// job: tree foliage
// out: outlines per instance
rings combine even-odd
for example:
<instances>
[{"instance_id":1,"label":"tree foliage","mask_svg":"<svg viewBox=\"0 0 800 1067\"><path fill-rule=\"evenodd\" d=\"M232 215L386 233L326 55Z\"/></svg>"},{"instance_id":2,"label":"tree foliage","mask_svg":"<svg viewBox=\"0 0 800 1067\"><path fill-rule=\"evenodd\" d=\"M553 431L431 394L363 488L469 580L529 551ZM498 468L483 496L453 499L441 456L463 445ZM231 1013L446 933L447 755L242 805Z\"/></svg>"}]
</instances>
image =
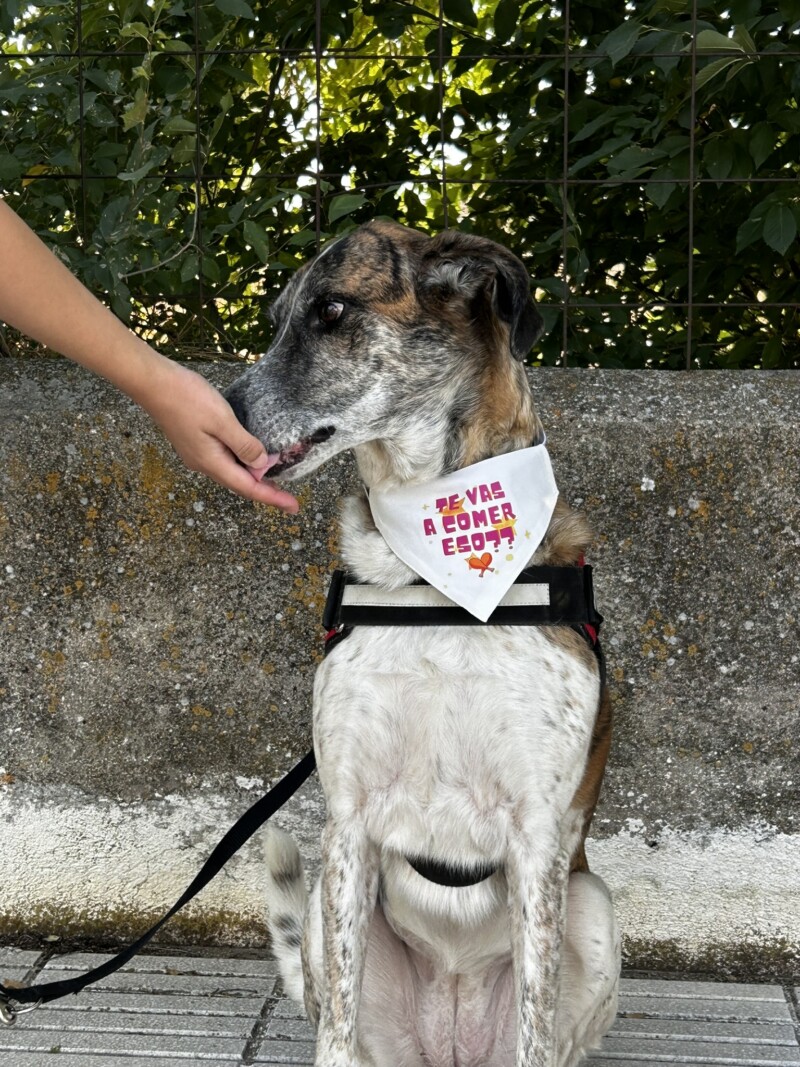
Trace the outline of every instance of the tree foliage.
<instances>
[{"instance_id":1,"label":"tree foliage","mask_svg":"<svg viewBox=\"0 0 800 1067\"><path fill-rule=\"evenodd\" d=\"M798 290L800 283L800 0L701 3L693 35L690 3L673 0L572 2L568 28L560 8L534 0L444 0L441 26L438 0L323 0L321 26L315 26L314 5L291 0L5 0L0 9L0 190L88 285L109 298L115 310L159 343L182 351L203 346L234 352L261 351L269 339L264 305L320 241L379 214L434 233L447 223L500 240L524 257L549 329L537 358L558 363L564 338L572 365L683 367L692 366L791 367L800 365Z\"/></svg>"}]
</instances>

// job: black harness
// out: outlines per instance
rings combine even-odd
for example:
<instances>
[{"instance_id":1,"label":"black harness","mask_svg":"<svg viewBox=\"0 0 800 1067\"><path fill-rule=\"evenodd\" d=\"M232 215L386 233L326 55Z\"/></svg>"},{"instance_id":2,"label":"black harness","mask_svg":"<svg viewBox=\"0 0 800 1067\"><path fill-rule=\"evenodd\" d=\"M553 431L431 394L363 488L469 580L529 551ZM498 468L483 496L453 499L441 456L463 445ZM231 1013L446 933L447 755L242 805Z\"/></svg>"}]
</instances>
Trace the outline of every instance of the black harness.
<instances>
[{"instance_id":1,"label":"black harness","mask_svg":"<svg viewBox=\"0 0 800 1067\"><path fill-rule=\"evenodd\" d=\"M446 604L424 603L424 591L429 591L428 601L441 599L422 578L411 586L388 592L360 582L341 569L334 571L323 614L323 624L327 630L325 655L356 626L568 626L582 635L595 652L601 671L601 682L605 687L605 664L598 633L603 620L594 603L592 568L581 560L576 566L539 566L526 568L520 574L509 592L485 623L449 600ZM400 593L420 589L420 604L410 605L400 601ZM513 603L525 599L525 587L547 588L545 597L529 597L530 603ZM350 595L356 589L361 596ZM518 598L510 594L522 592Z\"/></svg>"},{"instance_id":2,"label":"black harness","mask_svg":"<svg viewBox=\"0 0 800 1067\"><path fill-rule=\"evenodd\" d=\"M421 626L457 625L570 626L589 642L597 657L603 686L605 686L605 665L597 633L603 618L594 607L591 568L581 562L575 567L531 567L523 571L486 624L451 602L440 604L441 596L423 581L393 592L407 601L399 606L391 606L392 594L360 583L342 571L334 572L323 616L326 629L326 655L357 626ZM176 912L197 895L263 824L290 799L315 769L315 757L312 749L291 771L245 812L218 843L195 878L168 912L137 940L108 961L77 977L20 988L0 985L0 1024L13 1025L17 1016L38 1006L76 992L116 971L140 951ZM494 874L495 867L457 868L423 857L412 857L408 862L420 875L438 884L457 887L475 884ZM416 597L422 605L407 603Z\"/></svg>"},{"instance_id":3,"label":"black harness","mask_svg":"<svg viewBox=\"0 0 800 1067\"><path fill-rule=\"evenodd\" d=\"M420 595L420 603L409 605L408 588L388 592L365 585L341 569L334 572L323 615L323 622L326 628L326 655L357 626L472 626L495 625L530 626L568 626L578 632L592 647L599 665L602 692L606 683L605 661L598 635L603 618L594 605L592 569L581 560L579 565L570 567L547 566L529 567L522 571L511 589L522 596L507 596L504 600L544 600L544 603L501 603L485 624L458 605L425 602L442 600L437 594ZM491 877L497 870L495 865L456 866L425 857L407 857L407 862L422 877L438 885L460 888L477 884ZM525 597L524 586L548 589L545 596ZM430 591L431 587L420 578L413 587Z\"/></svg>"}]
</instances>

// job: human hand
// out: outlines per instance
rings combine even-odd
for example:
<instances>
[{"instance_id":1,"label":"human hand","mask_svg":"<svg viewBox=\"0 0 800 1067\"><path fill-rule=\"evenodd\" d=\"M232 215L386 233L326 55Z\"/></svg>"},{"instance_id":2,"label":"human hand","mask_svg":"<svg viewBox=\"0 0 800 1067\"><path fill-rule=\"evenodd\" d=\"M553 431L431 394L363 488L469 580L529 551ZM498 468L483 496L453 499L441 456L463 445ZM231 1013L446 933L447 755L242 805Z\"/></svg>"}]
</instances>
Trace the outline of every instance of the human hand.
<instances>
[{"instance_id":1,"label":"human hand","mask_svg":"<svg viewBox=\"0 0 800 1067\"><path fill-rule=\"evenodd\" d=\"M242 427L225 399L199 375L162 356L131 332L66 269L14 212L0 198L0 244L5 262L15 265L13 270L0 271L0 319L107 379L128 394L154 418L189 469L202 472L243 497L297 513L299 506L294 497L262 479L269 464L262 444Z\"/></svg>"},{"instance_id":2,"label":"human hand","mask_svg":"<svg viewBox=\"0 0 800 1067\"><path fill-rule=\"evenodd\" d=\"M162 358L145 391L138 390L134 397L161 428L175 450L189 469L205 474L242 497L277 507L295 514L300 507L296 499L270 482L261 480L268 466L267 455L261 443L242 426L224 397L200 375L172 361Z\"/></svg>"}]
</instances>

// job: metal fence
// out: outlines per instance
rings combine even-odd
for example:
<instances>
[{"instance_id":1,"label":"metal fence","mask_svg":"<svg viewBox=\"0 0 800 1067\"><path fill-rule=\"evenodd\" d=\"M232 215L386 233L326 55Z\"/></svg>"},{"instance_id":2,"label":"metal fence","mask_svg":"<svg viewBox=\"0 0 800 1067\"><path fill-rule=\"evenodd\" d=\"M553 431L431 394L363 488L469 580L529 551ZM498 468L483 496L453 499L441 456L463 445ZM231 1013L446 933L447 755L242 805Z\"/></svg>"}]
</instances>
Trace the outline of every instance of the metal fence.
<instances>
[{"instance_id":1,"label":"metal fence","mask_svg":"<svg viewBox=\"0 0 800 1067\"><path fill-rule=\"evenodd\" d=\"M549 328L541 354L543 362L603 366L799 366L800 356L798 284L800 4L733 0L725 5L656 0L644 4L449 0L353 5L347 0L309 5L237 0L54 1L49 4L7 0L0 24L0 188L90 286L108 294L115 309L156 342L179 351L250 353L268 342L263 305L293 269L331 235L379 213L431 231L455 224L497 238L524 256Z\"/></svg>"}]
</instances>

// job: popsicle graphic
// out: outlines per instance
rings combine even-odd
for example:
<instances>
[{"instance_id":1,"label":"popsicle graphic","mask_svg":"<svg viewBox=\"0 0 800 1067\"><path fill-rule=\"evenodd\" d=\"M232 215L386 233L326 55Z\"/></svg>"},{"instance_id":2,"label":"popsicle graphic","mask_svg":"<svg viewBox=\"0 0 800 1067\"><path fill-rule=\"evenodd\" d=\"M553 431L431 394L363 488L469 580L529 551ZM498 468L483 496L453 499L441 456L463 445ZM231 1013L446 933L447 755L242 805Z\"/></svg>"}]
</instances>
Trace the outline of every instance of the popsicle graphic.
<instances>
[{"instance_id":1,"label":"popsicle graphic","mask_svg":"<svg viewBox=\"0 0 800 1067\"><path fill-rule=\"evenodd\" d=\"M479 572L479 577L482 578L487 570L494 572L494 568L490 566L493 558L492 553L486 552L479 557L473 552L466 561L469 567Z\"/></svg>"}]
</instances>

